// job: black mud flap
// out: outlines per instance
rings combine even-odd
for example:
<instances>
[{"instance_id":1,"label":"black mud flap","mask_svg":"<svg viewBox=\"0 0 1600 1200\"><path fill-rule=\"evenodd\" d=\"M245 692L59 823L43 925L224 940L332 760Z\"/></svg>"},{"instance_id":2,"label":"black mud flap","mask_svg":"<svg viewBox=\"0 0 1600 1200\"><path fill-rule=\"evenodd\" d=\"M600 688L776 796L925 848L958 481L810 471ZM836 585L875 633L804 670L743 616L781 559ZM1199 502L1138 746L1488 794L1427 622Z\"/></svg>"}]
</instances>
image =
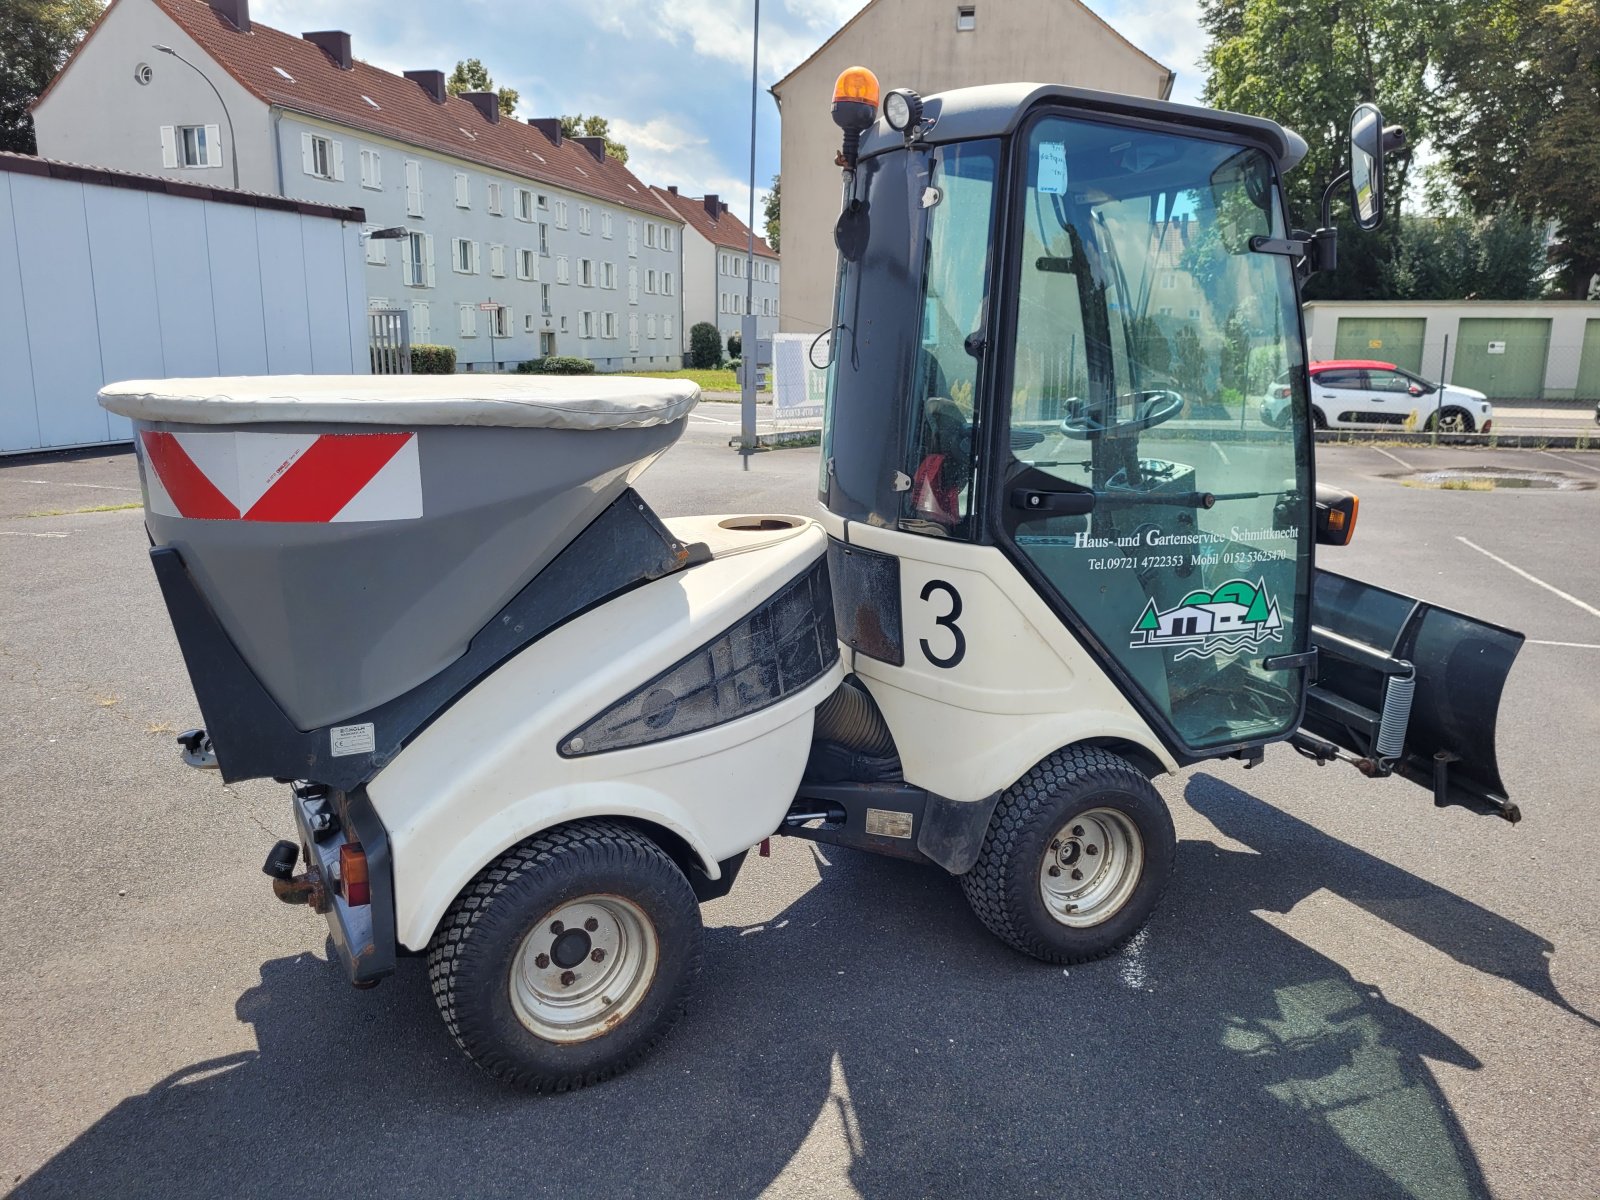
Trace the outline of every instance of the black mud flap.
<instances>
[{"instance_id":1,"label":"black mud flap","mask_svg":"<svg viewBox=\"0 0 1600 1200\"><path fill-rule=\"evenodd\" d=\"M1331 572L1317 571L1312 588L1312 641L1318 653L1302 728L1293 741L1298 749L1320 759L1350 756L1367 775L1397 774L1431 790L1437 805L1459 805L1516 822L1521 813L1509 800L1497 760L1495 736L1499 705L1507 676L1525 638L1520 633Z\"/></svg>"}]
</instances>

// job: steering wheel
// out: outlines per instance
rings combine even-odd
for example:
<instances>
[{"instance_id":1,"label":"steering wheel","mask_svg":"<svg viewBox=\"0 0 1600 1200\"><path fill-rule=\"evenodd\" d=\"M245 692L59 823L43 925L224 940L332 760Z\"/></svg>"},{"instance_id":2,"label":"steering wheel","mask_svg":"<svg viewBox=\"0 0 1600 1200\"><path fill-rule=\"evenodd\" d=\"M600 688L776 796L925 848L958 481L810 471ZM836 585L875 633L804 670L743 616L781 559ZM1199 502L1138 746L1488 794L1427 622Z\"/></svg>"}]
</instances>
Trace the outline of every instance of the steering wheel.
<instances>
[{"instance_id":1,"label":"steering wheel","mask_svg":"<svg viewBox=\"0 0 1600 1200\"><path fill-rule=\"evenodd\" d=\"M1083 405L1078 411L1062 419L1060 426L1063 435L1080 440L1084 440L1111 432L1122 433L1147 429L1165 422L1178 415L1185 403L1184 397L1175 391L1160 389L1152 389L1121 396L1119 400L1134 399L1136 414L1133 418L1108 425L1092 414L1085 403L1074 398L1068 402Z\"/></svg>"}]
</instances>

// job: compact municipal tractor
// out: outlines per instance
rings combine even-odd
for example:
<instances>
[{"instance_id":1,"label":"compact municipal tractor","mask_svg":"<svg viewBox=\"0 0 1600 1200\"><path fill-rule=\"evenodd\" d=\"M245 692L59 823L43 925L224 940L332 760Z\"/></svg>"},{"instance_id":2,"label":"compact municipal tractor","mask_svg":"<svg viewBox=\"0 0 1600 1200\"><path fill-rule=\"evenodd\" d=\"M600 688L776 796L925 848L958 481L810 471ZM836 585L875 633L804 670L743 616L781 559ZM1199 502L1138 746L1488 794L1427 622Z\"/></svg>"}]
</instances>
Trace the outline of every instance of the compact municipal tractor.
<instances>
[{"instance_id":1,"label":"compact municipal tractor","mask_svg":"<svg viewBox=\"0 0 1600 1200\"><path fill-rule=\"evenodd\" d=\"M1064 964L1114 953L1148 920L1176 855L1174 828L1150 777L1210 758L1258 759L1269 742L1423 784L1435 801L1516 819L1494 757L1494 718L1521 635L1317 569L1315 547L1349 541L1357 502L1315 484L1298 281L1334 256L1333 230L1291 230L1280 180L1306 152L1301 138L1264 119L1068 88L1019 84L883 97L867 70L841 76L833 111L844 133L834 329L812 352L830 371L816 518L755 515L661 520L629 486L681 433L698 392L674 381L537 377L303 377L133 382L105 388L102 403L135 424L154 565L206 724L179 740L190 765L288 783L299 834L265 864L278 897L323 912L351 982L372 985L405 954L424 955L440 1011L461 1048L496 1078L543 1091L592 1083L639 1061L681 1012L699 961L699 901L727 893L750 848L779 833L922 861L956 876L982 924L1025 955ZM1349 197L1364 228L1382 220L1383 157L1400 139L1368 105L1353 120ZM1264 425L1240 380L1289 375L1295 397L1282 427Z\"/></svg>"}]
</instances>

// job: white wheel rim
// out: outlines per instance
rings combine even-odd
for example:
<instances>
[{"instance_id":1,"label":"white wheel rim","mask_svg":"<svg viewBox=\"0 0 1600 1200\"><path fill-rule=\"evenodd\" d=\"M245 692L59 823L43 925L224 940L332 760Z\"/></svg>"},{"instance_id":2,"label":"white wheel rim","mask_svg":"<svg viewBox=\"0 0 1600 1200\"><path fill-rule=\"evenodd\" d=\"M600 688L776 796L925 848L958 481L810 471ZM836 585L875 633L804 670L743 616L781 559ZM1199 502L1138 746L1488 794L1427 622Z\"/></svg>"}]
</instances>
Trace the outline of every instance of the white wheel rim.
<instances>
[{"instance_id":1,"label":"white wheel rim","mask_svg":"<svg viewBox=\"0 0 1600 1200\"><path fill-rule=\"evenodd\" d=\"M1047 910L1058 923L1075 929L1101 924L1123 908L1138 885L1144 866L1143 839L1136 825L1126 814L1112 808L1098 808L1086 811L1066 822L1047 844L1039 870L1040 893Z\"/></svg>"},{"instance_id":2,"label":"white wheel rim","mask_svg":"<svg viewBox=\"0 0 1600 1200\"><path fill-rule=\"evenodd\" d=\"M519 1019L534 1035L551 1042L570 1043L590 1040L614 1029L639 1005L651 986L659 960L659 942L654 925L638 904L617 895L589 895L567 902L547 913L524 938L514 958L509 981L512 1004Z\"/></svg>"}]
</instances>

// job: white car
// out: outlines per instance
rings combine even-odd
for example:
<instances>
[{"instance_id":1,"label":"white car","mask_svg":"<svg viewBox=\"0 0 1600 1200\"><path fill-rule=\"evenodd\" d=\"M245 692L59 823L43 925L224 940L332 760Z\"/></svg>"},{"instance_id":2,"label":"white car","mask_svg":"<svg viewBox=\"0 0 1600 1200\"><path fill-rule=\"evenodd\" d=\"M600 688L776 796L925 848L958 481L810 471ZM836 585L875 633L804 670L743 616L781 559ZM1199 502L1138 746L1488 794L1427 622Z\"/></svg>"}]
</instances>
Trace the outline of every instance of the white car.
<instances>
[{"instance_id":1,"label":"white car","mask_svg":"<svg viewBox=\"0 0 1600 1200\"><path fill-rule=\"evenodd\" d=\"M1367 360L1330 360L1309 364L1312 416L1316 428L1408 427L1418 431L1488 433L1492 426L1492 406L1483 392L1458 386L1436 384L1386 362ZM1263 422L1276 427L1283 426L1292 392L1287 371L1275 380L1260 408Z\"/></svg>"}]
</instances>

